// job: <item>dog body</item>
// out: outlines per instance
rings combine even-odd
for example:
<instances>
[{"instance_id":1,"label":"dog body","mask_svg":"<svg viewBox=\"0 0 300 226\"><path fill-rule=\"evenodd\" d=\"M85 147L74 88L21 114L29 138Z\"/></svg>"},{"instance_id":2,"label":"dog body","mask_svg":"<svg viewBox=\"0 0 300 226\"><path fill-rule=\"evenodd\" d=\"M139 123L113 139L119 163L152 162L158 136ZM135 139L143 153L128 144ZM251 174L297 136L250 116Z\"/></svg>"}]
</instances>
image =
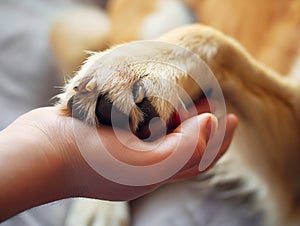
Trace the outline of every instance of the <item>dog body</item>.
<instances>
[{"instance_id":1,"label":"dog body","mask_svg":"<svg viewBox=\"0 0 300 226\"><path fill-rule=\"evenodd\" d=\"M260 206L264 206L265 210L272 215L266 218L275 220L269 225L289 225L289 220L294 219L299 223L299 197L299 182L297 172L299 172L299 144L297 140L299 136L299 96L297 92L300 84L289 78L284 78L256 61L236 43L220 34L195 26L186 28L180 36L180 30L172 32L167 35L168 41L175 40L179 43L180 37L189 37L190 35L198 40L205 38L204 44L217 48L216 55L208 59L201 55L206 61L218 79L225 97L229 113L233 112L239 117L240 123L238 131L228 154L223 160L230 159L230 166L225 166L231 169L227 179L221 172L218 183L234 177L245 179L245 189L249 191L253 189L261 192ZM198 46L193 47L189 46L192 40L188 40L186 45L195 52Z\"/></svg>"},{"instance_id":2,"label":"dog body","mask_svg":"<svg viewBox=\"0 0 300 226\"><path fill-rule=\"evenodd\" d=\"M214 175L208 180L203 180L199 183L213 190L223 185L234 184L227 190L234 189L231 197L244 197L250 194L254 194L253 203L253 211L260 211L263 215L263 225L296 226L300 224L300 182L298 172L300 172L300 85L299 81L300 57L299 1L289 1L288 5L280 1L272 2L272 10L268 10L261 24L257 21L253 24L252 18L259 18L256 13L261 12L254 7L250 18L244 24L239 21L245 11L252 8L233 0L227 0L228 5L238 7L237 15L236 24L229 23L217 14L209 14L211 7L217 4L212 1L204 1L200 4L191 0L189 3L193 10L201 15L201 20L223 31L227 36L209 27L197 25L188 26L176 29L162 36L157 40L186 48L193 52L205 61L216 77L223 91L228 112L235 113L239 119L239 126L229 151L209 173ZM186 78L186 74L173 73L165 68L139 65L132 66L129 58L120 58L107 62L101 56L115 50L113 48L101 53L97 53L90 58L78 73L68 84L65 91L60 97L59 107L67 114L73 114L68 103L73 96L77 97L73 106L77 106L83 114L78 117L90 124L96 125L99 119L96 113L98 96L105 94L110 102L114 104L120 111L132 117L131 130L136 133L139 124L144 120L140 110L136 106L136 101L132 95L132 88L138 80L146 91L153 90L164 95L164 99L179 105L181 100L171 98L176 90L170 82L167 87L154 85L164 78L169 78L188 92L193 100L197 99L202 93L198 86L194 88L195 92L190 91L195 84ZM164 101L154 98L149 100L160 116L167 122L175 109ZM103 65L107 65L112 72L108 78L103 78ZM168 55L163 52L154 54L162 60L167 60ZM233 15L226 8L219 7L223 14ZM177 57L178 64L182 64L184 57ZM151 58L153 53L144 56L145 60ZM242 43L241 45L227 35L230 35ZM266 4L257 8L263 8L270 5ZM193 67L192 63L187 66L188 69ZM247 205L247 200L240 205ZM117 37L122 38L120 33Z\"/></svg>"},{"instance_id":3,"label":"dog body","mask_svg":"<svg viewBox=\"0 0 300 226\"><path fill-rule=\"evenodd\" d=\"M223 161L231 161L223 166L221 161L218 169L227 173L216 174L212 184L238 179L244 182L240 192L259 192L258 203L259 208L263 208L266 214L270 214L265 218L275 220L269 225L290 225L294 222L299 222L299 194L300 184L298 178L299 166L299 151L300 143L298 137L300 136L299 121L300 103L297 91L300 87L293 81L283 77L254 60L240 45L230 38L212 29L197 25L177 29L165 35L158 40L187 48L201 57L209 66L216 76L220 84L226 100L228 111L235 113L240 118L240 125L231 149ZM125 68L132 66L124 59L120 58L117 64L117 68L114 72L122 70L122 74L110 74L111 78L105 80L101 77L103 68L101 61L102 54L95 54L83 67L81 71L72 79L61 99L61 105L65 111L70 110L67 103L71 97L75 95L79 96L78 103L73 103L73 106L78 106L83 114L82 119L91 124L97 120L95 112L98 95L108 92L108 97L117 108L127 114L126 103L130 100L131 88L128 98L124 98L127 88L133 86L134 82L142 77L138 72L134 78L131 71ZM167 121L173 110L164 103L152 98L153 105L159 114ZM150 77L148 81L159 80L169 71L159 70L160 74L146 74ZM122 93L114 92L115 80L119 80L121 75L126 84L120 84L119 88L123 89ZM132 115L132 125L138 125L142 119L136 111ZM163 93L164 86L150 86L150 90L155 88L158 93ZM162 52L160 56L162 61L166 55ZM191 88L192 83L185 86ZM166 95L163 99L170 100ZM173 73L165 76L174 76ZM79 87L75 92L74 87ZM125 79L127 75L132 77ZM167 92L170 96L173 92ZM86 91L81 93L81 89ZM93 84L91 89L88 87Z\"/></svg>"}]
</instances>

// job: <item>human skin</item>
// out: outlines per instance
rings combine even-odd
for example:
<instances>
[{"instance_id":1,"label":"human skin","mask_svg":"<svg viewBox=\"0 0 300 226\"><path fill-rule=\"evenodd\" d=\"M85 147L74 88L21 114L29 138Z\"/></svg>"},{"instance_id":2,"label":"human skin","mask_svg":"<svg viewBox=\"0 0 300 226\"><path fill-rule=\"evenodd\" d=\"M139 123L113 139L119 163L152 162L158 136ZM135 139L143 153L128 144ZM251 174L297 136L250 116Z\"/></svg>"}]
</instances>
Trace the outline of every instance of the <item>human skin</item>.
<instances>
[{"instance_id":1,"label":"human skin","mask_svg":"<svg viewBox=\"0 0 300 226\"><path fill-rule=\"evenodd\" d=\"M79 150L74 133L74 127L81 127L85 132L87 142L93 142L89 135L95 130L76 119L62 115L55 107L47 107L33 110L23 115L6 128L0 132L0 216L0 222L27 209L49 202L70 197L87 197L105 200L131 200L153 191L160 185L190 178L199 174L198 165L204 152L210 134L217 132L217 120L211 113L203 113L187 119L173 131L165 136L161 144L155 150L145 152L144 149L152 148L153 142L143 142L137 138L129 140L142 151L133 150L125 146L119 141L111 127L103 126L97 129L99 136L110 143L114 156L133 165L143 166L161 161L174 152L177 146L181 144L182 153L191 143L190 139L194 133L199 134L196 147L191 158L177 173L168 179L155 184L144 186L130 186L117 183L109 180L95 172L92 168L84 159L80 153L85 150ZM224 153L230 144L237 124L237 118L233 115L227 115L225 120L227 124L224 140L216 158L211 165L217 161ZM207 108L197 105L198 112L206 112ZM199 125L200 131L195 131L195 124ZM120 131L126 138L128 132Z\"/></svg>"}]
</instances>

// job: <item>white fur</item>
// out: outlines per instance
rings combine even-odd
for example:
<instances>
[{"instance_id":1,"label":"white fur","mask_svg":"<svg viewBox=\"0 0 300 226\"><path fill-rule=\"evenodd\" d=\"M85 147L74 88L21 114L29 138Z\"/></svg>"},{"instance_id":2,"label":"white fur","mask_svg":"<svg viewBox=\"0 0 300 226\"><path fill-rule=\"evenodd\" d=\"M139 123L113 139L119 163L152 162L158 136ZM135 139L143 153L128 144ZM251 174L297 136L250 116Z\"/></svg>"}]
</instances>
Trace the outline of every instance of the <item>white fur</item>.
<instances>
[{"instance_id":1,"label":"white fur","mask_svg":"<svg viewBox=\"0 0 300 226\"><path fill-rule=\"evenodd\" d=\"M127 225L128 214L128 210L125 201L124 203L120 202L110 202L102 201L91 199L82 199L80 198L75 200L71 208L65 223L65 226L85 226L89 225L98 226L109 226L107 225L114 226L123 226Z\"/></svg>"}]
</instances>

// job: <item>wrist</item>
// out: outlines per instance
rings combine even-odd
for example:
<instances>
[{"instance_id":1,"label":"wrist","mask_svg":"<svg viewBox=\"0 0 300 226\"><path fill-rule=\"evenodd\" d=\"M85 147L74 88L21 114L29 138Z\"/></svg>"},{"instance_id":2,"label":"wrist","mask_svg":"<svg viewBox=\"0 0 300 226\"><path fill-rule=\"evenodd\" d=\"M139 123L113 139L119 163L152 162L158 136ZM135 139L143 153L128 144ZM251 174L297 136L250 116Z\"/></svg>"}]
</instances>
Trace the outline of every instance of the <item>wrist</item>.
<instances>
[{"instance_id":1,"label":"wrist","mask_svg":"<svg viewBox=\"0 0 300 226\"><path fill-rule=\"evenodd\" d=\"M42 144L42 142L48 142L42 138L42 132L33 126L15 122L0 133L0 172L1 178L0 185L1 189L0 196L0 203L6 203L5 208L0 210L0 220L3 220L20 212L29 208L66 197L67 195L65 190L63 173L64 171L64 165L60 158L53 152L51 148L44 148L47 146L51 146L51 144Z\"/></svg>"}]
</instances>

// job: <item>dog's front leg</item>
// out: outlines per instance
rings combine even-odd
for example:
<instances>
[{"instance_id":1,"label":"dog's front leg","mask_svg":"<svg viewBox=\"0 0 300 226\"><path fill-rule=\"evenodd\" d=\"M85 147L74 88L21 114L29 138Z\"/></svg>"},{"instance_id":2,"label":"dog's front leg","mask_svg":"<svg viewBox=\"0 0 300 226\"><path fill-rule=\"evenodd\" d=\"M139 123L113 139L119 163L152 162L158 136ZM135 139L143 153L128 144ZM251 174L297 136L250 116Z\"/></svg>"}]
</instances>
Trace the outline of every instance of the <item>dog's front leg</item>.
<instances>
[{"instance_id":1,"label":"dog's front leg","mask_svg":"<svg viewBox=\"0 0 300 226\"><path fill-rule=\"evenodd\" d=\"M244 95L246 99L249 92L251 97L253 94L259 95L262 93L279 96L277 98L287 99L292 96L295 90L290 84L274 71L266 67L257 61L235 40L212 28L201 25L192 25L176 29L162 36L158 41L163 41L183 47L190 50L199 56L203 60L206 62L217 78L219 82L226 99L226 100L230 99L230 105L239 109L239 111L246 109L248 116L249 104L242 101L240 95Z\"/></svg>"},{"instance_id":2,"label":"dog's front leg","mask_svg":"<svg viewBox=\"0 0 300 226\"><path fill-rule=\"evenodd\" d=\"M300 134L300 96L298 92L300 85L283 77L255 60L239 43L217 31L211 28L199 25L194 25L177 29L163 36L160 40L184 47L194 52L204 60L213 72L221 86L228 110L235 113L239 117L240 125L233 143L234 150L230 151L231 156L239 159L234 161L239 169L247 169L261 183L257 188L266 188L267 192L261 205L271 204L273 217L285 225L295 219L300 209L293 208L298 205L294 200L299 200L300 192L300 185L297 174L300 170L299 152L300 148L299 138ZM247 178L246 173L242 177Z\"/></svg>"}]
</instances>

